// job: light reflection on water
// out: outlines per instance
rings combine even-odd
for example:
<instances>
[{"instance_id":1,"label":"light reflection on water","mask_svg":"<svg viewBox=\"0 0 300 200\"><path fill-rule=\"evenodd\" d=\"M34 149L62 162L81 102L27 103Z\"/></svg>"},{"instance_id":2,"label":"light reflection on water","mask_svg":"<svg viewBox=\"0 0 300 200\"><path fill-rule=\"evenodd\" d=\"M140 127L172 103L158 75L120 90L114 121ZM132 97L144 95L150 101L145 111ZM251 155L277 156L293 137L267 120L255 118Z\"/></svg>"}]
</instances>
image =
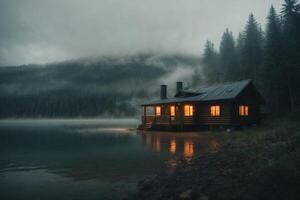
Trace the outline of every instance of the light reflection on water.
<instances>
[{"instance_id":1,"label":"light reflection on water","mask_svg":"<svg viewBox=\"0 0 300 200\"><path fill-rule=\"evenodd\" d=\"M133 120L94 120L0 120L0 199L30 199L34 198L43 199L102 199L106 198L119 199L129 196L135 191L138 181L146 177L154 175L164 168L174 169L177 165L177 156L183 156L188 161L197 155L203 154L209 151L217 151L219 142L213 138L197 133L170 133L148 132L138 133L134 130L139 121Z\"/></svg>"},{"instance_id":2,"label":"light reflection on water","mask_svg":"<svg viewBox=\"0 0 300 200\"><path fill-rule=\"evenodd\" d=\"M173 154L176 153L176 142L175 138L172 138L170 142L170 145L169 152Z\"/></svg>"},{"instance_id":3,"label":"light reflection on water","mask_svg":"<svg viewBox=\"0 0 300 200\"><path fill-rule=\"evenodd\" d=\"M219 141L215 138L208 135L203 134L196 132L183 132L179 133L169 132L139 132L143 139L143 143L149 148L156 152L165 153L169 154L167 162L170 166L172 168L176 167L177 163L176 157L183 156L185 160L189 162L194 156L204 154L210 152L214 152L218 151L219 147Z\"/></svg>"},{"instance_id":4,"label":"light reflection on water","mask_svg":"<svg viewBox=\"0 0 300 200\"><path fill-rule=\"evenodd\" d=\"M184 143L184 157L188 159L194 156L194 142L191 140L185 140Z\"/></svg>"}]
</instances>

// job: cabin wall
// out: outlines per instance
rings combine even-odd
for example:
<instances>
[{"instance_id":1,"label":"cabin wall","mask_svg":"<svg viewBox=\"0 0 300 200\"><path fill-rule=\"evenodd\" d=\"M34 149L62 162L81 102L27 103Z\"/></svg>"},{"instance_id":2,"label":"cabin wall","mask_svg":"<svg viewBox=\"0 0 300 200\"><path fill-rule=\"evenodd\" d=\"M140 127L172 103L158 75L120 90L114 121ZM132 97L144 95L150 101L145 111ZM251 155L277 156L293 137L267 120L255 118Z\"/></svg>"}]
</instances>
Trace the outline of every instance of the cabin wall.
<instances>
[{"instance_id":1,"label":"cabin wall","mask_svg":"<svg viewBox=\"0 0 300 200\"><path fill-rule=\"evenodd\" d=\"M200 103L183 103L159 105L162 109L161 110L161 116L152 116L151 121L153 121L157 128L162 128L162 126L167 127L178 126L179 128L186 127L191 127L214 126L231 126L232 122L232 102L202 102ZM183 109L184 105L194 105L194 111L193 116L188 117L184 115ZM221 110L220 111L220 116L211 116L211 111L209 107L213 105L219 105ZM170 117L170 111L169 107L174 104L176 107L176 117Z\"/></svg>"},{"instance_id":2,"label":"cabin wall","mask_svg":"<svg viewBox=\"0 0 300 200\"><path fill-rule=\"evenodd\" d=\"M257 92L251 87L250 87L246 89L235 99L232 110L233 116L233 125L238 126L248 125L252 124L256 124L260 123L261 117L260 107L261 103L259 98L257 96ZM248 105L249 109L249 115L247 116L240 116L239 113L239 106L241 105Z\"/></svg>"},{"instance_id":3,"label":"cabin wall","mask_svg":"<svg viewBox=\"0 0 300 200\"><path fill-rule=\"evenodd\" d=\"M260 108L258 104L248 99L244 99L246 100L236 100L236 102L234 106L233 107L233 125L238 126L254 124L256 124L260 122ZM248 105L249 109L249 115L247 116L240 116L239 113L239 106L241 105Z\"/></svg>"},{"instance_id":4,"label":"cabin wall","mask_svg":"<svg viewBox=\"0 0 300 200\"><path fill-rule=\"evenodd\" d=\"M147 118L142 118L144 119L143 123L144 127L149 127L152 123L152 128L156 130L183 130L195 128L206 127L211 127L215 126L220 127L229 127L236 126L234 127L249 125L254 124L258 124L261 119L260 106L263 102L256 89L250 84L243 92L238 95L235 99L218 101L197 102L183 103L163 104L157 105L161 107L161 116L150 116ZM184 105L194 105L194 111L193 116L188 117L184 116ZM239 116L239 105L247 105L249 109L248 110L249 116ZM220 116L211 116L211 106L218 105L220 106ZM172 105L176 106L176 116L174 117L170 116L170 106Z\"/></svg>"},{"instance_id":5,"label":"cabin wall","mask_svg":"<svg viewBox=\"0 0 300 200\"><path fill-rule=\"evenodd\" d=\"M204 103L199 103L197 107L197 120L196 120L199 125L210 126L230 126L232 122L232 111L231 107L232 107L230 102L206 102ZM220 107L220 116L211 116L211 112L210 107L214 105L219 105Z\"/></svg>"}]
</instances>

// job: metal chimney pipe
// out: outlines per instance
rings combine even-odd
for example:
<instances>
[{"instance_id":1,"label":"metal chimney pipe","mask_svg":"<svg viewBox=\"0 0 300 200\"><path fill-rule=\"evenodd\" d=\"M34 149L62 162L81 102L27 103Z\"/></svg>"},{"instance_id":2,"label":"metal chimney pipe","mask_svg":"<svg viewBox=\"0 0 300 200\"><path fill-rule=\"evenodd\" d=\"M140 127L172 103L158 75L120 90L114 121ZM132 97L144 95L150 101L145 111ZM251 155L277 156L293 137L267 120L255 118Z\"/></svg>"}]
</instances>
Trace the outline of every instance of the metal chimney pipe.
<instances>
[{"instance_id":1,"label":"metal chimney pipe","mask_svg":"<svg viewBox=\"0 0 300 200\"><path fill-rule=\"evenodd\" d=\"M161 99L167 99L167 85L161 85Z\"/></svg>"}]
</instances>

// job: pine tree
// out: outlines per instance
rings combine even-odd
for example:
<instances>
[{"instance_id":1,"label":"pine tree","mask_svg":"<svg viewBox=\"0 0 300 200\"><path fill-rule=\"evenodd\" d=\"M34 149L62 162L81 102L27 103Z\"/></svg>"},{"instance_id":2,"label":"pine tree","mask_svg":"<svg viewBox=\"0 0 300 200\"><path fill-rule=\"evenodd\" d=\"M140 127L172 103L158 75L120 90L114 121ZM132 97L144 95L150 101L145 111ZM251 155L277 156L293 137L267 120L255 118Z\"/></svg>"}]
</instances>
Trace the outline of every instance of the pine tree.
<instances>
[{"instance_id":1,"label":"pine tree","mask_svg":"<svg viewBox=\"0 0 300 200\"><path fill-rule=\"evenodd\" d=\"M284 61L283 65L285 69L284 72L284 76L286 89L288 93L290 110L291 109L292 111L300 100L300 91L297 89L300 84L300 26L300 8L299 4L297 0L285 0L282 11L281 11L283 19L283 27L284 47L283 45L284 51Z\"/></svg>"},{"instance_id":2,"label":"pine tree","mask_svg":"<svg viewBox=\"0 0 300 200\"><path fill-rule=\"evenodd\" d=\"M227 28L222 37L220 45L219 58L219 66L222 76L222 80L225 81L232 81L238 79L237 69L238 61L236 53L235 43L234 38L231 31L230 32Z\"/></svg>"},{"instance_id":3,"label":"pine tree","mask_svg":"<svg viewBox=\"0 0 300 200\"><path fill-rule=\"evenodd\" d=\"M243 73L242 78L247 79L253 79L253 80L257 85L258 83L259 68L262 64L263 50L262 46L263 38L261 29L255 19L253 14L250 14L244 33L244 43L242 51L242 61L241 65L243 69L242 70Z\"/></svg>"},{"instance_id":4,"label":"pine tree","mask_svg":"<svg viewBox=\"0 0 300 200\"><path fill-rule=\"evenodd\" d=\"M236 79L242 79L244 74L242 68L243 70L242 64L243 66L242 58L243 58L242 54L243 56L243 51L245 42L245 38L244 33L240 32L237 38L236 43L236 52L238 64L237 71L237 75L235 76L239 77Z\"/></svg>"},{"instance_id":5,"label":"pine tree","mask_svg":"<svg viewBox=\"0 0 300 200\"><path fill-rule=\"evenodd\" d=\"M284 91L285 89L282 83L284 81L282 76L283 72L283 66L282 68L283 58L282 53L283 41L282 37L281 24L278 16L273 6L271 6L267 19L266 34L264 50L264 63L262 71L262 75L261 80L263 87L264 92L267 97L269 106L274 109L278 112L280 111L280 104L284 103L285 100L284 95Z\"/></svg>"},{"instance_id":6,"label":"pine tree","mask_svg":"<svg viewBox=\"0 0 300 200\"><path fill-rule=\"evenodd\" d=\"M210 41L208 40L205 45L205 47L202 59L203 68L203 72L207 83L212 83L219 82L220 80L220 72L218 69L218 64L217 66L218 61L218 57L217 53L214 48L214 44Z\"/></svg>"},{"instance_id":7,"label":"pine tree","mask_svg":"<svg viewBox=\"0 0 300 200\"><path fill-rule=\"evenodd\" d=\"M280 50L282 47L282 38L281 23L277 14L273 6L271 6L268 17L267 18L266 35L265 42L265 53L266 59L270 60L271 61L278 60L276 61L281 60L281 56L282 52Z\"/></svg>"}]
</instances>

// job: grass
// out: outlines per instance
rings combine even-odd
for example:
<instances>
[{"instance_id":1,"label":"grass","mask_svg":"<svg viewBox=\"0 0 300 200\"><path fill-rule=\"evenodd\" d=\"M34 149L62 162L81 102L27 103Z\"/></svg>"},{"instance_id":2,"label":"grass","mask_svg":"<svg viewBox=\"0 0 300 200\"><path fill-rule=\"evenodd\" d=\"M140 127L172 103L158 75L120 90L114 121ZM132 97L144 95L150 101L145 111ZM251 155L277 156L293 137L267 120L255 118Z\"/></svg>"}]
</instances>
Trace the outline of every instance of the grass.
<instances>
[{"instance_id":1,"label":"grass","mask_svg":"<svg viewBox=\"0 0 300 200\"><path fill-rule=\"evenodd\" d=\"M217 137L223 141L220 150L216 153L200 156L195 158L189 163L182 163L173 174L162 174L140 186L140 191L137 195L138 199L180 199L184 196L185 199L205 199L228 200L233 199L260 200L281 200L300 199L300 117L299 113L294 113L288 116L280 118L267 120L261 127L254 127L228 133L215 133L215 137Z\"/></svg>"}]
</instances>

